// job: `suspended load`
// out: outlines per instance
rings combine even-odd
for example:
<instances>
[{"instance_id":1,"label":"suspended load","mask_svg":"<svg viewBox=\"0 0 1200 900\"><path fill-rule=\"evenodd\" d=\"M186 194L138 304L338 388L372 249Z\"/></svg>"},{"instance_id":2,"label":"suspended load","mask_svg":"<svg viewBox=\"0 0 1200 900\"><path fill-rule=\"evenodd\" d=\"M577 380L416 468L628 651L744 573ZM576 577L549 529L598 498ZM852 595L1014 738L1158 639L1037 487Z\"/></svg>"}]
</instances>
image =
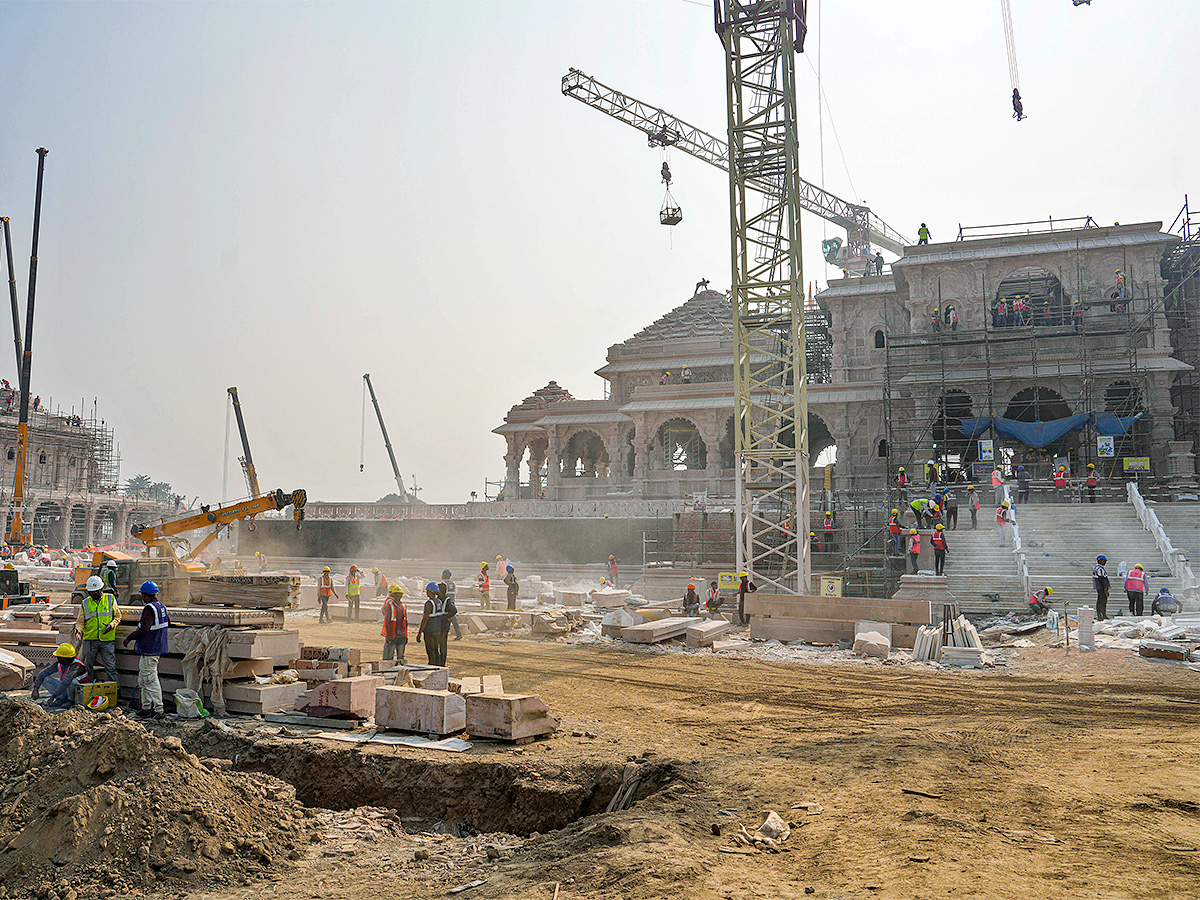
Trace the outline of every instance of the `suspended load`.
<instances>
[{"instance_id":1,"label":"suspended load","mask_svg":"<svg viewBox=\"0 0 1200 900\"><path fill-rule=\"evenodd\" d=\"M668 163L664 160L660 173L663 181L667 186L659 216L661 224L672 226L682 221L682 210L670 192L670 186L672 178Z\"/></svg>"},{"instance_id":2,"label":"suspended load","mask_svg":"<svg viewBox=\"0 0 1200 900\"><path fill-rule=\"evenodd\" d=\"M1015 46L1015 37L1012 22L1010 0L1001 0L1001 10L1006 46L1007 58L1012 94L1013 117L1019 122L1026 118L1019 88L1019 78L1017 58Z\"/></svg>"}]
</instances>

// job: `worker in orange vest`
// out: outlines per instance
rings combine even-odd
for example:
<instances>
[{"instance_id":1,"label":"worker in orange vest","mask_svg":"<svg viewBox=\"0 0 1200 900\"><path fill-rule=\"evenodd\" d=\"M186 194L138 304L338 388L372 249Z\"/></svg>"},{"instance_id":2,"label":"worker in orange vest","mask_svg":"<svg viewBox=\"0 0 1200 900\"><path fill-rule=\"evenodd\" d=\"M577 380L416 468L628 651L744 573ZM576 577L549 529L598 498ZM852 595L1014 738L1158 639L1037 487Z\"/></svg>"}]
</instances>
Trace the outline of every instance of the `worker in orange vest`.
<instances>
[{"instance_id":1,"label":"worker in orange vest","mask_svg":"<svg viewBox=\"0 0 1200 900\"><path fill-rule=\"evenodd\" d=\"M899 495L899 500L904 501L908 500L906 495L908 479L904 467L899 467L896 483Z\"/></svg>"},{"instance_id":2,"label":"worker in orange vest","mask_svg":"<svg viewBox=\"0 0 1200 900\"><path fill-rule=\"evenodd\" d=\"M1054 474L1054 484L1056 492L1056 502L1063 502L1065 498L1065 493L1067 485L1067 478L1065 466L1060 465Z\"/></svg>"},{"instance_id":3,"label":"worker in orange vest","mask_svg":"<svg viewBox=\"0 0 1200 900\"><path fill-rule=\"evenodd\" d=\"M408 634L407 611L402 601L403 589L400 585L390 585L383 607L383 625L381 634L385 637L382 660L391 660L395 658L399 663L404 663Z\"/></svg>"},{"instance_id":4,"label":"worker in orange vest","mask_svg":"<svg viewBox=\"0 0 1200 900\"><path fill-rule=\"evenodd\" d=\"M317 583L320 606L319 615L319 622L330 622L331 618L328 605L331 596L338 596L334 587L330 566L324 566L321 575L318 579Z\"/></svg>"},{"instance_id":5,"label":"worker in orange vest","mask_svg":"<svg viewBox=\"0 0 1200 900\"><path fill-rule=\"evenodd\" d=\"M1142 565L1137 563L1127 574L1124 587L1127 595L1129 611L1131 615L1144 616L1144 595L1148 578Z\"/></svg>"},{"instance_id":6,"label":"worker in orange vest","mask_svg":"<svg viewBox=\"0 0 1200 900\"><path fill-rule=\"evenodd\" d=\"M1003 498L1003 490L1004 480L1003 475L998 465L996 465L991 473L992 485L994 490L995 502L998 506L1002 502Z\"/></svg>"},{"instance_id":7,"label":"worker in orange vest","mask_svg":"<svg viewBox=\"0 0 1200 900\"><path fill-rule=\"evenodd\" d=\"M968 506L971 516L971 524L972 530L977 530L977 516L980 505L979 495L975 490L974 485L967 488L968 494Z\"/></svg>"},{"instance_id":8,"label":"worker in orange vest","mask_svg":"<svg viewBox=\"0 0 1200 900\"><path fill-rule=\"evenodd\" d=\"M831 511L825 511L823 519L823 529L826 548L831 552L835 549L834 538L834 517Z\"/></svg>"},{"instance_id":9,"label":"worker in orange vest","mask_svg":"<svg viewBox=\"0 0 1200 900\"><path fill-rule=\"evenodd\" d=\"M910 529L907 549L912 568L912 574L918 574L918 563L921 547L920 535L917 529Z\"/></svg>"},{"instance_id":10,"label":"worker in orange vest","mask_svg":"<svg viewBox=\"0 0 1200 900\"><path fill-rule=\"evenodd\" d=\"M935 529L931 536L931 542L934 549L935 565L935 575L939 576L944 575L944 570L947 547L943 524L939 523L935 526Z\"/></svg>"},{"instance_id":11,"label":"worker in orange vest","mask_svg":"<svg viewBox=\"0 0 1200 900\"><path fill-rule=\"evenodd\" d=\"M608 558L608 580L611 586L615 589L618 585L618 579L619 571L617 563L614 556L610 555Z\"/></svg>"},{"instance_id":12,"label":"worker in orange vest","mask_svg":"<svg viewBox=\"0 0 1200 900\"><path fill-rule=\"evenodd\" d=\"M901 530L899 509L892 509L888 522L892 552L895 556L899 556L901 552L900 543L900 538Z\"/></svg>"},{"instance_id":13,"label":"worker in orange vest","mask_svg":"<svg viewBox=\"0 0 1200 900\"><path fill-rule=\"evenodd\" d=\"M373 567L372 572L375 577L375 599L387 596L389 589L389 582L385 575L381 573L378 567Z\"/></svg>"},{"instance_id":14,"label":"worker in orange vest","mask_svg":"<svg viewBox=\"0 0 1200 900\"><path fill-rule=\"evenodd\" d=\"M1088 490L1089 502L1093 504L1096 502L1096 497L1097 477L1095 465L1089 463L1087 467L1088 473L1085 482Z\"/></svg>"},{"instance_id":15,"label":"worker in orange vest","mask_svg":"<svg viewBox=\"0 0 1200 900\"><path fill-rule=\"evenodd\" d=\"M999 543L1001 547L1005 546L1006 540L1006 529L1011 520L1010 507L1010 502L1006 500L1001 503L996 512L996 523L999 535Z\"/></svg>"},{"instance_id":16,"label":"worker in orange vest","mask_svg":"<svg viewBox=\"0 0 1200 900\"><path fill-rule=\"evenodd\" d=\"M822 552L822 546L815 532L810 531L809 535L810 539L810 552Z\"/></svg>"}]
</instances>

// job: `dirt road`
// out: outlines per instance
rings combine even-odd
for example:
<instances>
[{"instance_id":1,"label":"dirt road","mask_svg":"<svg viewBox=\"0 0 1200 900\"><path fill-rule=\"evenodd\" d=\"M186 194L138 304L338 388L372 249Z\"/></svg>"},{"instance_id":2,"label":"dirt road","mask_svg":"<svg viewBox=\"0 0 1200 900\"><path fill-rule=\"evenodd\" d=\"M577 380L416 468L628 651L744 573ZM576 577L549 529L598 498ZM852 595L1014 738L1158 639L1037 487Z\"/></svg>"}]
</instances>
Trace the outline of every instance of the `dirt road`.
<instances>
[{"instance_id":1,"label":"dirt road","mask_svg":"<svg viewBox=\"0 0 1200 900\"><path fill-rule=\"evenodd\" d=\"M1176 897L1200 892L1200 675L1181 666L1148 662L1120 650L1064 659L1060 650L1029 649L1009 671L948 673L892 667L784 665L559 643L468 638L449 642L451 674L502 673L506 689L537 693L563 719L556 738L518 748L485 744L463 756L380 749L387 759L432 761L444 790L447 773L464 773L456 789L470 793L482 770L463 768L487 759L540 779L608 764L610 773L635 758L656 767L652 790L627 811L585 817L546 834L507 839L499 859L487 860L477 842L445 836L428 845L398 833L306 859L298 876L286 874L265 890L270 896L348 898L441 896L450 888L485 878L457 897L550 898L558 882L562 898L725 898L807 896L909 898L956 897ZM772 809L797 826L781 854L728 853L739 823L753 831ZM319 625L300 619L304 642L379 649L378 625ZM414 848L436 846L433 860L413 860ZM430 770L392 769L412 773L418 793ZM410 657L423 661L421 648L410 644Z\"/></svg>"}]
</instances>

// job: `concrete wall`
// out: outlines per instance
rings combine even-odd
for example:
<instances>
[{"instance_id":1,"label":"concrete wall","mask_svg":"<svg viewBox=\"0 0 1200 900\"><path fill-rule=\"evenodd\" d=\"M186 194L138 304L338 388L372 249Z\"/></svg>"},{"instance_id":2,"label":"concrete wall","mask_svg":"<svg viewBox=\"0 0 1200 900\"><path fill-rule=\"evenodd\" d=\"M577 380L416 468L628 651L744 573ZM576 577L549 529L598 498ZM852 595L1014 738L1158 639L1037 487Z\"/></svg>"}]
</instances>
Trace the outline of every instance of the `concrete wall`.
<instances>
[{"instance_id":1,"label":"concrete wall","mask_svg":"<svg viewBox=\"0 0 1200 900\"><path fill-rule=\"evenodd\" d=\"M331 522L325 521L306 522L299 532L291 521L261 521L253 532L240 530L237 553L244 558L259 550L269 557L280 556L405 559L492 559L498 554L519 559L526 563L595 563L606 559L610 553L630 565L642 563L642 533L659 529L666 540L672 531L672 517L657 519L492 519Z\"/></svg>"}]
</instances>

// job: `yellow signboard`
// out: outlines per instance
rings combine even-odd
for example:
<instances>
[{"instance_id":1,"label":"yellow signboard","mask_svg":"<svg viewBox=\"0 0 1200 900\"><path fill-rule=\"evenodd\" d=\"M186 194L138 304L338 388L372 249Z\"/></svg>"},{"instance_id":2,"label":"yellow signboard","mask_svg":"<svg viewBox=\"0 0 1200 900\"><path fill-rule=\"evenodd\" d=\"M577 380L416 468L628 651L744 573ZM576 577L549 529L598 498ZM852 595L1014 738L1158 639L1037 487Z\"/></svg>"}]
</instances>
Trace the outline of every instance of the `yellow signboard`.
<instances>
[{"instance_id":1,"label":"yellow signboard","mask_svg":"<svg viewBox=\"0 0 1200 900\"><path fill-rule=\"evenodd\" d=\"M843 588L842 578L838 576L822 575L819 578L819 592L822 597L841 597Z\"/></svg>"},{"instance_id":2,"label":"yellow signboard","mask_svg":"<svg viewBox=\"0 0 1200 900\"><path fill-rule=\"evenodd\" d=\"M736 573L731 573L723 572L718 574L718 590L737 590L740 580Z\"/></svg>"},{"instance_id":3,"label":"yellow signboard","mask_svg":"<svg viewBox=\"0 0 1200 900\"><path fill-rule=\"evenodd\" d=\"M1123 457L1123 470L1126 472L1141 472L1150 473L1150 457Z\"/></svg>"}]
</instances>

